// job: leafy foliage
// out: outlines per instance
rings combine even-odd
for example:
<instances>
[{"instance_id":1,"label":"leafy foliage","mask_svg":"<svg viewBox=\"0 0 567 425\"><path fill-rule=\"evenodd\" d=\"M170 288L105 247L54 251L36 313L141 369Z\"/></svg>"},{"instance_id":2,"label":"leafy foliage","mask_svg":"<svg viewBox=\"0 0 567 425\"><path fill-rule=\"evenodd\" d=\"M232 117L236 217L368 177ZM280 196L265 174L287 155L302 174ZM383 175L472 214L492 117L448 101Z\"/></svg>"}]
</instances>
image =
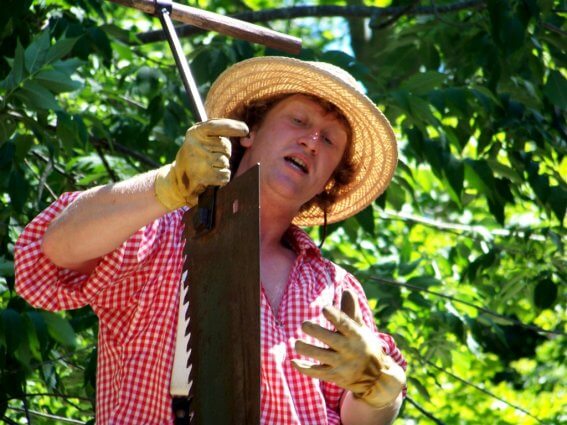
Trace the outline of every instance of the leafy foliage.
<instances>
[{"instance_id":1,"label":"leafy foliage","mask_svg":"<svg viewBox=\"0 0 567 425\"><path fill-rule=\"evenodd\" d=\"M557 424L565 422L565 318L567 170L565 38L565 15L558 0L490 0L463 5L440 0L418 10L416 1L373 2L383 13L367 7L369 21L350 17L349 8L365 6L358 0L343 2L315 1L315 5L341 5L344 16L274 21L269 25L304 38L303 59L329 61L350 71L390 119L400 140L400 164L392 185L374 205L342 224L329 226L324 252L361 278L380 327L394 335L410 363L407 399L399 421L418 424ZM136 34L156 27L157 23L138 12L98 0L48 0L44 2L4 0L5 13L0 15L0 376L0 416L8 423L63 423L65 418L93 423L97 324L91 309L54 313L34 310L14 293L13 246L24 225L62 192L123 179L171 160L187 127L194 121L166 44L142 44ZM281 53L218 35L197 34L183 42L203 94L219 73L232 63L257 55ZM264 0L231 1L209 0L198 7L232 13L282 7L282 3ZM321 229L311 229L317 239Z\"/></svg>"}]
</instances>

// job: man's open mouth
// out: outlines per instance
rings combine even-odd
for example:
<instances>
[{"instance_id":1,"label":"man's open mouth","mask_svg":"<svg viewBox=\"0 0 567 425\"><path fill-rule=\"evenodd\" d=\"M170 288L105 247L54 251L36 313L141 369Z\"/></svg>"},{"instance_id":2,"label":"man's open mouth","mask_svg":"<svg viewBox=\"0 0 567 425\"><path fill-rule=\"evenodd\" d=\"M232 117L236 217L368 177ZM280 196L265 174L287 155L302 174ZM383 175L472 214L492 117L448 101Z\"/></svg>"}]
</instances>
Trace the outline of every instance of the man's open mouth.
<instances>
[{"instance_id":1,"label":"man's open mouth","mask_svg":"<svg viewBox=\"0 0 567 425\"><path fill-rule=\"evenodd\" d=\"M294 166L299 169L306 174L308 173L308 169L306 164L301 160L295 157L286 156L284 159L288 162L292 164Z\"/></svg>"}]
</instances>

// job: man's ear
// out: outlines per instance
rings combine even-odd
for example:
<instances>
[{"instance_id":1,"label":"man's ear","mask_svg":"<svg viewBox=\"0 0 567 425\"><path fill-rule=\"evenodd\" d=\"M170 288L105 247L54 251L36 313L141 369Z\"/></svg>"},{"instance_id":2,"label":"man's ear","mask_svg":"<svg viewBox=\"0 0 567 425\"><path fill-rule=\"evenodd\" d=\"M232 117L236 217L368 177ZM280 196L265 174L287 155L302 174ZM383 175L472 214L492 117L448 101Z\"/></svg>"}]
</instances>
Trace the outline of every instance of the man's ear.
<instances>
[{"instance_id":1,"label":"man's ear","mask_svg":"<svg viewBox=\"0 0 567 425\"><path fill-rule=\"evenodd\" d=\"M248 148L252 146L255 135L255 130L251 130L248 135L240 138L240 145L245 148Z\"/></svg>"}]
</instances>

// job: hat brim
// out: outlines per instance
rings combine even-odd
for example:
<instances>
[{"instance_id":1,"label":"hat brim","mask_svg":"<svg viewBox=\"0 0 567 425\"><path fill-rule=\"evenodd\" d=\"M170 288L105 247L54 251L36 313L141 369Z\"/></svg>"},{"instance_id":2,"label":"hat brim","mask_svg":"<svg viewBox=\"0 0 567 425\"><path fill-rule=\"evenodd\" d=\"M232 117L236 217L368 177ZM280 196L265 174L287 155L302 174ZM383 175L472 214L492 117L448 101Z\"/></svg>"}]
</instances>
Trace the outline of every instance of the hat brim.
<instances>
[{"instance_id":1,"label":"hat brim","mask_svg":"<svg viewBox=\"0 0 567 425\"><path fill-rule=\"evenodd\" d=\"M352 216L365 208L384 192L391 180L397 164L397 146L394 133L387 119L370 99L362 92L350 75L340 69L325 63L307 62L285 57L258 57L235 64L222 73L211 87L207 96L205 106L209 118L231 118L238 108L251 102L286 93L301 93L314 95L330 102L340 109L351 125L353 149L352 159L355 165L354 180L340 191L337 201L327 209L327 223L338 222ZM314 206L301 212L292 220L296 224L302 226L320 225L324 223L324 213L320 207Z\"/></svg>"}]
</instances>

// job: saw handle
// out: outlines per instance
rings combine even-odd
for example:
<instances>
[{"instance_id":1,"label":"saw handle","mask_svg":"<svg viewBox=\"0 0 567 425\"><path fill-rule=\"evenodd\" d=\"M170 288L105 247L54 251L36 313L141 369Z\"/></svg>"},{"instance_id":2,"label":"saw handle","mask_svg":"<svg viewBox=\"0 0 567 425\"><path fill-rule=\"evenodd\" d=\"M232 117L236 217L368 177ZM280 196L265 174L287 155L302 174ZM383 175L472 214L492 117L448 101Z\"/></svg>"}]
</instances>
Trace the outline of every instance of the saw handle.
<instances>
[{"instance_id":1,"label":"saw handle","mask_svg":"<svg viewBox=\"0 0 567 425\"><path fill-rule=\"evenodd\" d=\"M210 30L236 38L241 39L293 54L298 54L301 49L301 39L274 31L267 28L244 21L178 3L172 2L171 19L178 21L206 30ZM156 4L155 0L109 0L115 3L134 8L153 15L156 8Z\"/></svg>"}]
</instances>

